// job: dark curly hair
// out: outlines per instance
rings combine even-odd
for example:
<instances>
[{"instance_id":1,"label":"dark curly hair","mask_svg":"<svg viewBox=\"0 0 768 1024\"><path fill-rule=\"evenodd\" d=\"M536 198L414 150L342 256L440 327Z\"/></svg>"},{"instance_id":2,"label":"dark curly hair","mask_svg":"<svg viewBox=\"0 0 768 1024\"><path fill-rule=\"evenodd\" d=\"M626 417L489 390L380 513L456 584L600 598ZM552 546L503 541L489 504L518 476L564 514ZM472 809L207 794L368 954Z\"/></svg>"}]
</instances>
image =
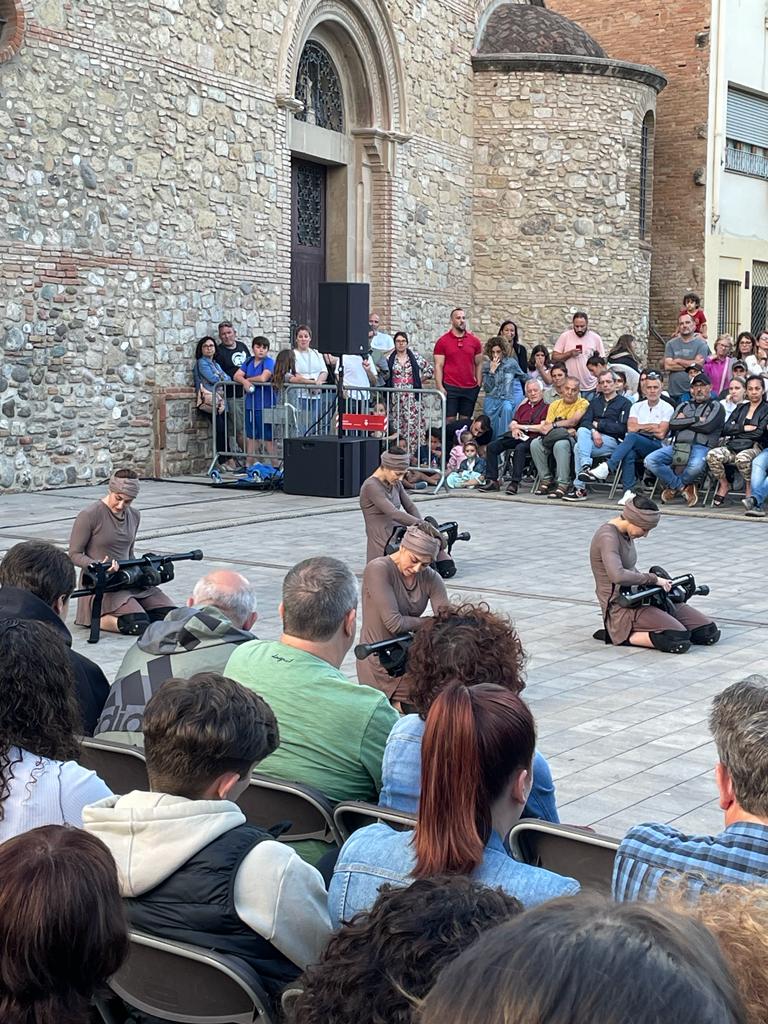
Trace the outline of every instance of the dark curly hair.
<instances>
[{"instance_id":1,"label":"dark curly hair","mask_svg":"<svg viewBox=\"0 0 768 1024\"><path fill-rule=\"evenodd\" d=\"M461 876L438 876L417 880L406 888L383 886L372 909L358 914L331 939L319 963L308 968L297 984L304 989L288 1008L287 1017L290 1024L400 1024L411 1024L416 1004L427 995L441 970L490 928L522 912L521 902L499 889L491 889Z\"/></svg>"},{"instance_id":2,"label":"dark curly hair","mask_svg":"<svg viewBox=\"0 0 768 1024\"><path fill-rule=\"evenodd\" d=\"M479 684L496 684L519 694L525 687L524 671L526 658L518 632L512 622L505 616L492 612L485 602L475 604L447 605L440 609L434 617L425 619L421 628L416 632L408 654L407 682L410 695L408 700L422 719L426 719L429 708L448 683L458 682L468 686Z\"/></svg>"},{"instance_id":3,"label":"dark curly hair","mask_svg":"<svg viewBox=\"0 0 768 1024\"><path fill-rule=\"evenodd\" d=\"M8 619L0 623L0 821L4 816L4 803L10 793L10 784L14 777L13 766L20 763L22 756L13 748L19 748L35 755L62 761L76 759L80 748L77 736L82 729L76 695L76 684L66 643L52 626L39 622ZM33 771L33 779L42 766Z\"/></svg>"}]
</instances>

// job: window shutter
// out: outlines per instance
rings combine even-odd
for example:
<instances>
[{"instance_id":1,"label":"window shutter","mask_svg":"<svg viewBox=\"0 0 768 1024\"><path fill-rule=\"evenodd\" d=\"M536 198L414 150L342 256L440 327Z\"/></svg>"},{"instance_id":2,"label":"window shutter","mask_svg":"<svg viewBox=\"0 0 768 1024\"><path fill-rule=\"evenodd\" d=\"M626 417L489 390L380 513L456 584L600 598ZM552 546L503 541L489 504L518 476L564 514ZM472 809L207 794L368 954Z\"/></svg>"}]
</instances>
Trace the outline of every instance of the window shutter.
<instances>
[{"instance_id":1,"label":"window shutter","mask_svg":"<svg viewBox=\"0 0 768 1024\"><path fill-rule=\"evenodd\" d=\"M726 134L729 139L761 147L768 148L768 98L759 96L729 87L727 102L727 119Z\"/></svg>"}]
</instances>

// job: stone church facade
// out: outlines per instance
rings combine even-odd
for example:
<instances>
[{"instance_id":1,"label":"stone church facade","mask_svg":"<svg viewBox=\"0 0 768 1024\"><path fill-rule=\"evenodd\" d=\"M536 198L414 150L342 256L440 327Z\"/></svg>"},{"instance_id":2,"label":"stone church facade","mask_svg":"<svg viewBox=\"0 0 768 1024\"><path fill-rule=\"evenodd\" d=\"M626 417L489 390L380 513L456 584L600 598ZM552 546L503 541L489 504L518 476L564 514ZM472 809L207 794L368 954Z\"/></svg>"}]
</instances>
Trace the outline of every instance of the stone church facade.
<instances>
[{"instance_id":1,"label":"stone church facade","mask_svg":"<svg viewBox=\"0 0 768 1024\"><path fill-rule=\"evenodd\" d=\"M232 0L121 0L0 0L0 488L34 488L100 480L116 465L131 463L146 473L179 473L203 468L205 439L192 408L190 381L195 339L231 318L242 340L263 332L277 348L288 344L293 323L313 320L318 280L367 280L384 325L408 329L416 348L427 353L455 304L466 306L473 331L487 337L508 315L517 320L525 343L552 342L576 308L586 308L605 339L647 330L650 263L651 173L655 101L665 79L653 69L611 59L581 28L534 0L273 0L245 6Z\"/></svg>"}]
</instances>

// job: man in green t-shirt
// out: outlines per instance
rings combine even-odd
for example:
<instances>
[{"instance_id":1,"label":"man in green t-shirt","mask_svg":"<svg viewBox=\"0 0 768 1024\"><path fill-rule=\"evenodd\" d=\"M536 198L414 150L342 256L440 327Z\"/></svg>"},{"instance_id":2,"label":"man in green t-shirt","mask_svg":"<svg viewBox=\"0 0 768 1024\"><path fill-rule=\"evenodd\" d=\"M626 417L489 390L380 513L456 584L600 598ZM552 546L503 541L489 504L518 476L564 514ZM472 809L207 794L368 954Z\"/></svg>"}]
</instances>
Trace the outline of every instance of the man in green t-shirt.
<instances>
[{"instance_id":1,"label":"man in green t-shirt","mask_svg":"<svg viewBox=\"0 0 768 1024\"><path fill-rule=\"evenodd\" d=\"M381 691L350 681L339 669L354 640L358 594L356 579L344 563L328 556L306 559L293 567L284 578L280 611L284 631L279 641L257 640L241 644L228 660L224 674L257 692L270 706L278 719L280 746L258 766L260 773L313 786L333 800L377 801L381 782L381 766L386 740L398 716ZM315 854L302 845L301 854L311 860Z\"/></svg>"}]
</instances>

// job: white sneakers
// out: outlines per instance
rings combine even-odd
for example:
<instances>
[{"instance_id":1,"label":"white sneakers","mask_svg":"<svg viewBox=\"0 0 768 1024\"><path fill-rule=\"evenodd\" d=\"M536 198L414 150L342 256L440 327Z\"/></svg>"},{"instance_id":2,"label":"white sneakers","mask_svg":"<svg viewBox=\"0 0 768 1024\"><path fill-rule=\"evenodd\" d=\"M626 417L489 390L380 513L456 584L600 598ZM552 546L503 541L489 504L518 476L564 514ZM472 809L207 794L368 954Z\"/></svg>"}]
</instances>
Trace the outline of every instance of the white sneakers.
<instances>
[{"instance_id":1,"label":"white sneakers","mask_svg":"<svg viewBox=\"0 0 768 1024\"><path fill-rule=\"evenodd\" d=\"M620 500L616 503L620 506L624 506L627 502L631 500L636 496L634 492L628 489L624 493Z\"/></svg>"}]
</instances>

